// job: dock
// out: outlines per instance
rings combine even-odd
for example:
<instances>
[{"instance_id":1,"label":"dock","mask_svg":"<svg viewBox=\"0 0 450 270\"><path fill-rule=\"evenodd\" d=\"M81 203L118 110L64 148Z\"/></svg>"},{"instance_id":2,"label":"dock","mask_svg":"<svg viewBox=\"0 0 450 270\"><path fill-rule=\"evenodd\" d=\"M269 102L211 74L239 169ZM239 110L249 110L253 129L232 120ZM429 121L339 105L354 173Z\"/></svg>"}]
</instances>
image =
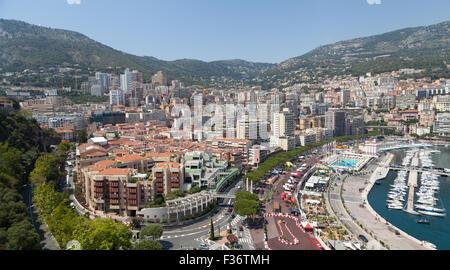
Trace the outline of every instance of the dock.
<instances>
[{"instance_id":1,"label":"dock","mask_svg":"<svg viewBox=\"0 0 450 270\"><path fill-rule=\"evenodd\" d=\"M414 209L414 191L417 186L418 186L417 181L418 183L418 171L416 170L412 170L409 172L408 185L409 189L407 205L406 212L413 214L418 214ZM411 164L413 166L419 166L419 153L417 152L413 158Z\"/></svg>"}]
</instances>

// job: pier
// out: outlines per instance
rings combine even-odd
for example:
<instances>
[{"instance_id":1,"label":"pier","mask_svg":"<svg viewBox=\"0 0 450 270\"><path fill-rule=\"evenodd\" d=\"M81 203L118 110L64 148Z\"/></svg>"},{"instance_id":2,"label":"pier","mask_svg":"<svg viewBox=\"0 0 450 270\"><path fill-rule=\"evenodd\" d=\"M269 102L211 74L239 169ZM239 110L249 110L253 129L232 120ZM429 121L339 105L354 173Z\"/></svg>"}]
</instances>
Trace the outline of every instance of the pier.
<instances>
[{"instance_id":1,"label":"pier","mask_svg":"<svg viewBox=\"0 0 450 270\"><path fill-rule=\"evenodd\" d=\"M408 183L409 189L408 199L407 204L406 212L410 213L411 214L418 214L418 213L414 211L414 191L417 186L418 176L418 171L416 170L411 170L409 173ZM417 152L413 158L411 164L414 168L419 166L419 153Z\"/></svg>"},{"instance_id":2,"label":"pier","mask_svg":"<svg viewBox=\"0 0 450 270\"><path fill-rule=\"evenodd\" d=\"M415 168L400 166L389 166L390 171L391 170L402 171L417 171L418 173L425 172L431 172L431 173L443 176L450 176L450 172L447 172L434 169L419 168Z\"/></svg>"}]
</instances>

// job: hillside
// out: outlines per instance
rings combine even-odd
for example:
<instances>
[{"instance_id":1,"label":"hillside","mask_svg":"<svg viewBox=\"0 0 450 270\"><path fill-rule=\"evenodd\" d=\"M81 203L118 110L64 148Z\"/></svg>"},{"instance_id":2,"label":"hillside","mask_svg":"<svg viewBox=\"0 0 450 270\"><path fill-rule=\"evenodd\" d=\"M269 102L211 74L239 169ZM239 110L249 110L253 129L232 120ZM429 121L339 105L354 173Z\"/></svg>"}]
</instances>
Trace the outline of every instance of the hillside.
<instances>
[{"instance_id":1,"label":"hillside","mask_svg":"<svg viewBox=\"0 0 450 270\"><path fill-rule=\"evenodd\" d=\"M249 78L273 66L273 64L253 63L241 60L232 60L209 62L187 59L172 61L165 61L152 57L141 57L125 53L106 46L79 33L71 31L55 29L33 25L20 21L0 19L0 66L8 71L20 71L26 69L36 69L40 67L52 67L78 64L83 68L89 68L128 67L132 69L139 69L148 76L155 73L159 70L163 70L173 79L180 79L190 83L207 83L212 78L226 78L239 80Z\"/></svg>"},{"instance_id":2,"label":"hillside","mask_svg":"<svg viewBox=\"0 0 450 270\"><path fill-rule=\"evenodd\" d=\"M363 75L368 72L379 73L406 68L429 69L431 75L440 76L450 75L446 64L450 64L450 20L442 23L424 27L407 28L379 35L338 42L334 44L319 47L301 56L286 60L263 74L260 79L276 84L314 81L327 75L329 76L349 74L357 76Z\"/></svg>"}]
</instances>

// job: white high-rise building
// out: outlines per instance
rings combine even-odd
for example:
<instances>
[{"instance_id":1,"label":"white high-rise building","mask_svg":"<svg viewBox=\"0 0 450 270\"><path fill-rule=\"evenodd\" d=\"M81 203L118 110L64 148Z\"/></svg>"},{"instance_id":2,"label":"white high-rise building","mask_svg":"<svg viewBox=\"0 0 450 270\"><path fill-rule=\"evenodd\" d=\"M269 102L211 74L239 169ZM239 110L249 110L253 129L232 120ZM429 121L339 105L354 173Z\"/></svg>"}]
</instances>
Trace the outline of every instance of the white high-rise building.
<instances>
[{"instance_id":1,"label":"white high-rise building","mask_svg":"<svg viewBox=\"0 0 450 270\"><path fill-rule=\"evenodd\" d=\"M131 94L132 88L132 80L131 73L129 69L126 69L124 73L120 75L120 79L121 89L125 94Z\"/></svg>"},{"instance_id":2,"label":"white high-rise building","mask_svg":"<svg viewBox=\"0 0 450 270\"><path fill-rule=\"evenodd\" d=\"M270 145L274 147L279 146L286 150L292 150L293 147L295 147L294 132L295 127L294 116L289 110L290 109L285 108L281 113L275 113L272 125L272 134L270 142Z\"/></svg>"},{"instance_id":3,"label":"white high-rise building","mask_svg":"<svg viewBox=\"0 0 450 270\"><path fill-rule=\"evenodd\" d=\"M288 111L290 110L285 108L282 112L274 114L274 118L273 127L272 131L274 136L279 137L289 137L294 136L295 123L294 122L294 115Z\"/></svg>"}]
</instances>

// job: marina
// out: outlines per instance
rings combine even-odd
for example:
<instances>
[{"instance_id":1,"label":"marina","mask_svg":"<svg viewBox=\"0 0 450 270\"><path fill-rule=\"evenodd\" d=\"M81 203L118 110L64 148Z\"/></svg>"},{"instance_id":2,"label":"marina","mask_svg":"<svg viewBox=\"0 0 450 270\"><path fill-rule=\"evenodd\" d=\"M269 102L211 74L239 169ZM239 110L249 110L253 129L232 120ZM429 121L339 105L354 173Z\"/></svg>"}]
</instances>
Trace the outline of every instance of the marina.
<instances>
[{"instance_id":1,"label":"marina","mask_svg":"<svg viewBox=\"0 0 450 270\"><path fill-rule=\"evenodd\" d=\"M450 222L446 215L446 205L450 204L450 183L444 174L449 172L449 168L450 151L449 147L439 146L427 146L410 149L401 149L390 151L395 156L392 163L386 167L390 169L386 178L381 181L382 185L374 185L368 196L369 202L375 211L395 226L416 238L427 243L433 243L439 249L450 249ZM440 167L440 174L435 170Z\"/></svg>"}]
</instances>

